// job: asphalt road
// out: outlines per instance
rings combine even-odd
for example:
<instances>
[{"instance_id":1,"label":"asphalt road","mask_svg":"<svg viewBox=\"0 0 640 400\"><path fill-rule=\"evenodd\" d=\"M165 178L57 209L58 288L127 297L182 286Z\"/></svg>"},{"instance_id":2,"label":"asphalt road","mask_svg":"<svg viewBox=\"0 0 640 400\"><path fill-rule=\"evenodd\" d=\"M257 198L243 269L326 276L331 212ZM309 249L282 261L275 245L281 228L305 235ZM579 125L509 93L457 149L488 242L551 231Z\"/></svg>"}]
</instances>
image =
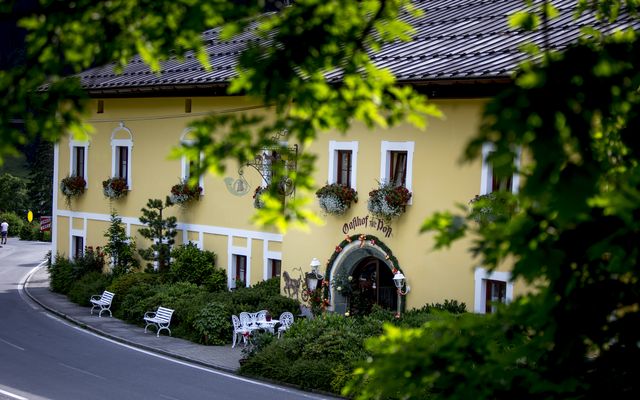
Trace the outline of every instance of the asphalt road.
<instances>
[{"instance_id":1,"label":"asphalt road","mask_svg":"<svg viewBox=\"0 0 640 400\"><path fill-rule=\"evenodd\" d=\"M30 242L21 242L11 238L9 244L0 249L0 399L49 399L72 400L107 399L113 400L148 399L186 400L191 399L245 399L249 400L290 399L321 399L326 397L252 380L155 355L107 340L53 317L29 300L24 294L20 285L31 270L41 263L49 248L49 244Z\"/></svg>"}]
</instances>

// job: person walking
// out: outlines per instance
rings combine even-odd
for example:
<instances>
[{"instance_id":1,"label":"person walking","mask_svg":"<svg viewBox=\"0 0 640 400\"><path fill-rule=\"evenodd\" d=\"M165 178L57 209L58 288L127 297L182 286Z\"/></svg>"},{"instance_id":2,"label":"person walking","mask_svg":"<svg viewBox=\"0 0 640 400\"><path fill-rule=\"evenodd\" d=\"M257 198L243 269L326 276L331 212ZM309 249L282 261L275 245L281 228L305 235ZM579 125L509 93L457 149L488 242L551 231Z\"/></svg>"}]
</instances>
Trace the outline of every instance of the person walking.
<instances>
[{"instance_id":1,"label":"person walking","mask_svg":"<svg viewBox=\"0 0 640 400\"><path fill-rule=\"evenodd\" d=\"M5 244L7 243L7 239L9 227L9 225L6 220L2 220L4 221L0 224L0 232L1 240L0 244Z\"/></svg>"}]
</instances>

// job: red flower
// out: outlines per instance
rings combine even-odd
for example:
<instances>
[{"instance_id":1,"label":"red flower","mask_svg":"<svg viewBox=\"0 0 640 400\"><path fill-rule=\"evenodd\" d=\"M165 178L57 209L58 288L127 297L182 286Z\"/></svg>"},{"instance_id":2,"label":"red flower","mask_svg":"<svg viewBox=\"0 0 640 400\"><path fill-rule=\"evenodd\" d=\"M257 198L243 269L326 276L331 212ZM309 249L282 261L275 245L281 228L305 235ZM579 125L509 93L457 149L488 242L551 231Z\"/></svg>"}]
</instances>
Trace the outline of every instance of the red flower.
<instances>
[{"instance_id":1,"label":"red flower","mask_svg":"<svg viewBox=\"0 0 640 400\"><path fill-rule=\"evenodd\" d=\"M335 252L338 253L342 251L342 248L338 245L337 247L336 245Z\"/></svg>"},{"instance_id":2,"label":"red flower","mask_svg":"<svg viewBox=\"0 0 640 400\"><path fill-rule=\"evenodd\" d=\"M394 274L398 273L398 269L397 268L393 268L392 271L393 275Z\"/></svg>"}]
</instances>

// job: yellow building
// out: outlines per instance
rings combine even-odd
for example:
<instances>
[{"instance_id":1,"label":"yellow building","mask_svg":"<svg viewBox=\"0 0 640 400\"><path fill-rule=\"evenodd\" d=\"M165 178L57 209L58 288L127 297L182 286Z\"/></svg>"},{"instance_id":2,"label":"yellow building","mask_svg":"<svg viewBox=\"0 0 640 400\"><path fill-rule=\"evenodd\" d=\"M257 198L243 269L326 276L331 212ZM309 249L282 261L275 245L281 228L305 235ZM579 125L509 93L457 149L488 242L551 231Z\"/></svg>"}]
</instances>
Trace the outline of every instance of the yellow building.
<instances>
[{"instance_id":1,"label":"yellow building","mask_svg":"<svg viewBox=\"0 0 640 400\"><path fill-rule=\"evenodd\" d=\"M218 255L218 265L227 269L229 288L241 280L246 286L282 273L282 293L302 299L305 276L313 259L320 260L319 272L332 282L339 276L352 281L361 299L395 309L399 298L393 282L395 272L401 271L406 279L402 298L408 309L451 298L466 303L469 309L482 313L491 311L491 300L508 301L525 288L511 282L508 270L489 273L471 258L469 241L458 243L447 251L433 252L431 237L418 234L425 217L437 210L453 209L456 203L467 204L475 195L488 193L495 189L490 166L483 162L467 165L458 163L464 147L476 132L485 100L510 82L510 75L525 56L517 48L530 38L507 28L507 16L519 6L506 1L499 4L463 2L451 7L440 7L438 2L428 3L424 21L418 20L414 42L389 44L373 58L393 71L400 82L413 85L430 96L446 116L443 120L432 119L425 133L408 124L371 131L357 124L345 135L324 131L307 150L317 156L315 179L318 184L344 183L357 191L359 200L341 215L326 214L324 226L312 226L310 232L291 231L284 236L275 231L257 229L248 221L254 211L252 194L264 181L258 170L230 165L226 177L201 176L202 198L184 207L174 207L168 211L178 218L177 244L191 242ZM111 209L115 209L140 248L150 246L139 234L141 209L150 198L165 199L173 185L189 176L189 162L167 158L171 148L191 139L186 124L208 113L244 112L263 113L269 112L245 97L223 95L242 45L236 45L231 53L217 38L217 30L206 32L214 72L206 73L191 54L176 68L176 61L168 61L159 77L133 60L120 76L109 66L83 72L82 83L93 99L89 120L97 131L85 142L64 139L55 148L53 251L71 256L80 253L85 246L103 246ZM412 196L400 216L388 219L376 217L367 206L370 191L378 188L378 181L406 188ZM59 190L59 180L68 175L85 177L86 193L68 203ZM565 32L549 39L556 48L566 46L580 27L570 18L559 18L550 22ZM102 182L111 177L125 178L129 191L125 198L111 200L104 198ZM330 284L330 309L340 313L348 310L345 297ZM509 183L510 190L517 191L519 178L515 175ZM313 202L317 213L324 214L317 201ZM486 145L484 155L492 150Z\"/></svg>"}]
</instances>

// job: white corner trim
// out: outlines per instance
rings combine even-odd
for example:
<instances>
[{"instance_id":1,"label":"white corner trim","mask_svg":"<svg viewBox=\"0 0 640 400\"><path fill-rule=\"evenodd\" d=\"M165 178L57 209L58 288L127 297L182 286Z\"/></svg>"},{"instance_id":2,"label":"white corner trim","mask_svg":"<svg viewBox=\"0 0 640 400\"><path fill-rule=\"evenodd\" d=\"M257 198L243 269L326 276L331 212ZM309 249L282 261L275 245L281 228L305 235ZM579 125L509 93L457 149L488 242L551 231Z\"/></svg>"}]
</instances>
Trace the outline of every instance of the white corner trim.
<instances>
[{"instance_id":1,"label":"white corner trim","mask_svg":"<svg viewBox=\"0 0 640 400\"><path fill-rule=\"evenodd\" d=\"M51 254L52 260L56 255L57 246L58 240L57 242L58 207L59 175L59 161L60 156L59 151L59 144L55 142L54 147L53 181L52 188L53 188L51 226L51 236L52 240L51 245Z\"/></svg>"},{"instance_id":2,"label":"white corner trim","mask_svg":"<svg viewBox=\"0 0 640 400\"><path fill-rule=\"evenodd\" d=\"M339 150L349 150L352 152L351 167L351 188L357 191L357 167L358 145L358 141L329 141L329 154L327 181L329 185L337 182L336 157L336 152Z\"/></svg>"},{"instance_id":3,"label":"white corner trim","mask_svg":"<svg viewBox=\"0 0 640 400\"><path fill-rule=\"evenodd\" d=\"M511 272L506 272L494 271L490 273L484 268L480 267L476 267L474 274L474 312L482 314L485 314L486 285L482 284L487 280L492 280L504 282L506 283L506 290L505 299L507 303L511 302L513 299L513 283L511 279Z\"/></svg>"}]
</instances>

